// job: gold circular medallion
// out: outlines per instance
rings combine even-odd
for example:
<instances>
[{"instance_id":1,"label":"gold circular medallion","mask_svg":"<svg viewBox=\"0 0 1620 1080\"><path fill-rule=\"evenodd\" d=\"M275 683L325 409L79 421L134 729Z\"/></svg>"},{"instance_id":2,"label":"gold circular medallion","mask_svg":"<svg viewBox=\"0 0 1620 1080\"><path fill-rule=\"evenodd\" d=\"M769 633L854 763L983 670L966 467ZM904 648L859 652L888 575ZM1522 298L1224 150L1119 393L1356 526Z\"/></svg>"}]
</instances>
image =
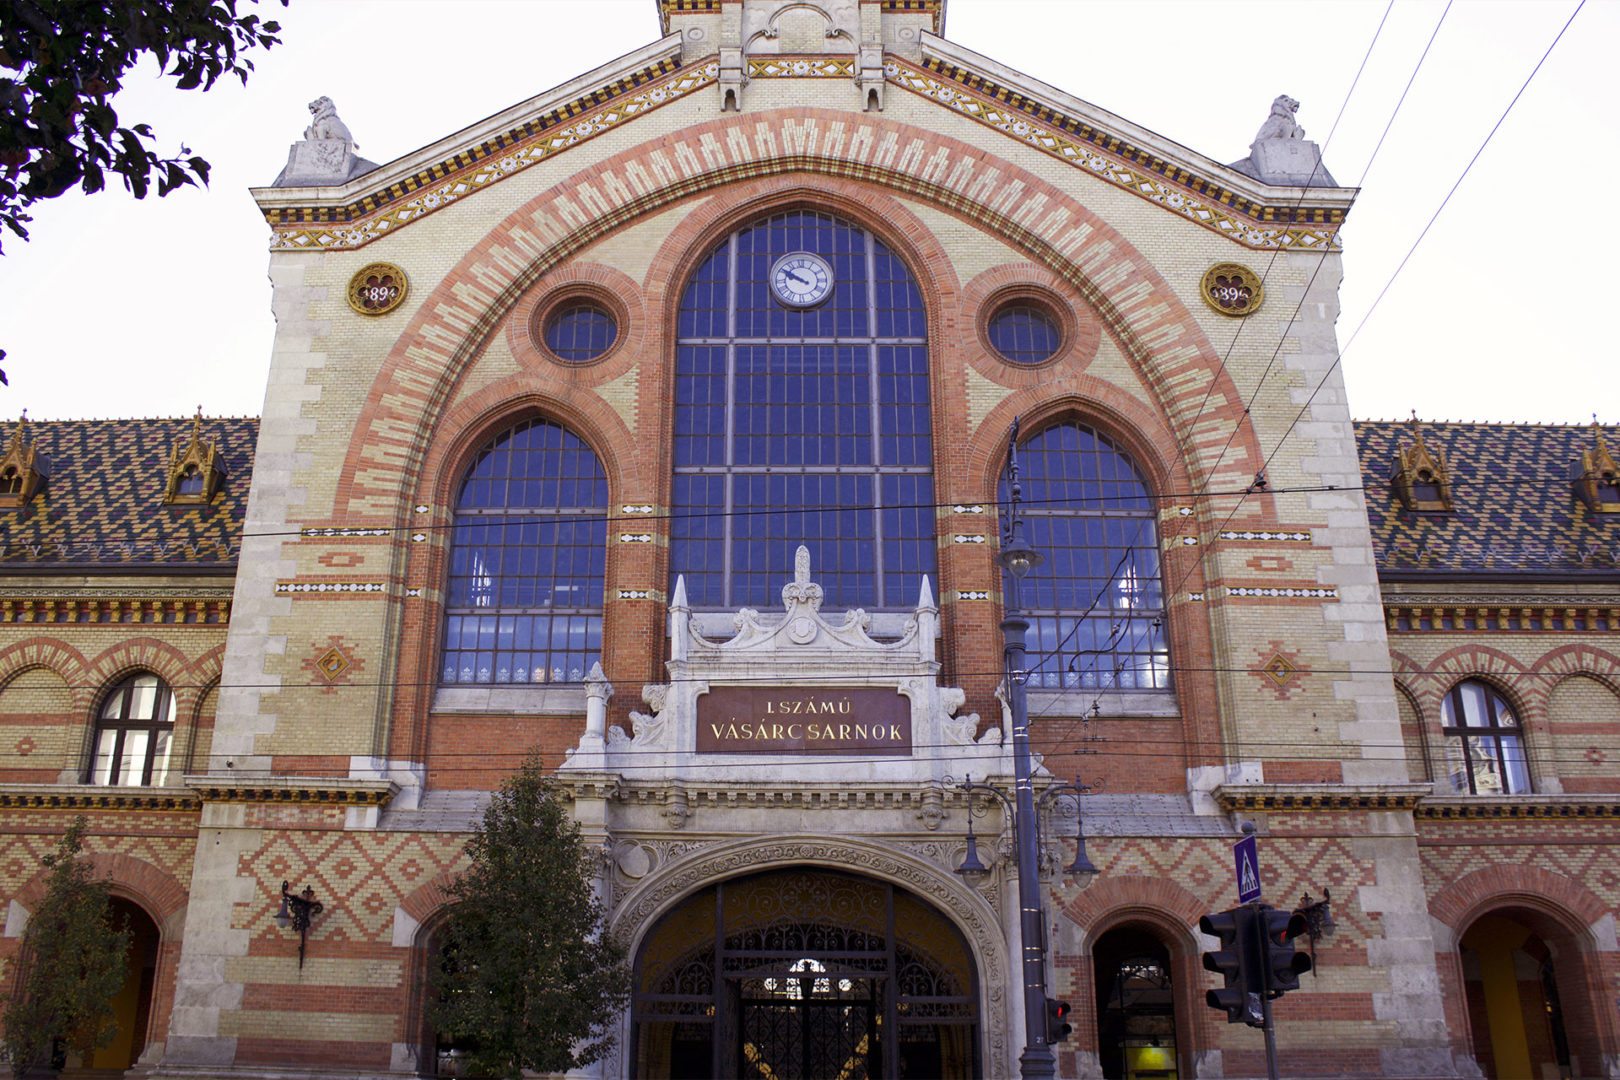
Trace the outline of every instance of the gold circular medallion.
<instances>
[{"instance_id":1,"label":"gold circular medallion","mask_svg":"<svg viewBox=\"0 0 1620 1080\"><path fill-rule=\"evenodd\" d=\"M349 284L347 295L350 306L359 313L371 316L384 315L398 307L406 297L408 285L404 272L393 264L378 263L366 266L354 275Z\"/></svg>"},{"instance_id":2,"label":"gold circular medallion","mask_svg":"<svg viewBox=\"0 0 1620 1080\"><path fill-rule=\"evenodd\" d=\"M1247 316L1258 310L1264 299L1263 282L1253 271L1239 264L1223 263L1211 267L1203 276L1201 284L1201 296L1210 307L1221 314L1233 317Z\"/></svg>"}]
</instances>

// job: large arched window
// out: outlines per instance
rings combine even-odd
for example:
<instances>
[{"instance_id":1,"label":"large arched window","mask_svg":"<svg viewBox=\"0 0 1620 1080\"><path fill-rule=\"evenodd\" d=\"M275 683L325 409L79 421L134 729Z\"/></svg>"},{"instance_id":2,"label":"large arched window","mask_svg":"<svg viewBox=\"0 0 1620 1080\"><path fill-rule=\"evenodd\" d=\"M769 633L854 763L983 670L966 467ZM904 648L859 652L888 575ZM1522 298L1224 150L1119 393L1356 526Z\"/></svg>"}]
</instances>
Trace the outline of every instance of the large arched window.
<instances>
[{"instance_id":1,"label":"large arched window","mask_svg":"<svg viewBox=\"0 0 1620 1080\"><path fill-rule=\"evenodd\" d=\"M1156 501L1131 458L1101 433L1083 424L1067 422L1045 427L1019 445L1023 500L1022 511L1029 541L1045 558L1020 584L1021 606L1031 625L1029 648L1032 688L1096 691L1167 690L1170 678L1164 598L1156 526Z\"/></svg>"},{"instance_id":2,"label":"large arched window","mask_svg":"<svg viewBox=\"0 0 1620 1080\"><path fill-rule=\"evenodd\" d=\"M597 456L575 435L554 423L527 419L502 432L479 452L463 480L456 504L450 568L446 591L446 629L440 680L446 684L579 683L600 655L606 543L607 482Z\"/></svg>"},{"instance_id":3,"label":"large arched window","mask_svg":"<svg viewBox=\"0 0 1620 1080\"><path fill-rule=\"evenodd\" d=\"M1531 792L1531 785L1520 725L1511 704L1491 686L1481 680L1466 680L1453 687L1443 698L1442 717L1450 779L1455 790L1475 794L1523 794Z\"/></svg>"},{"instance_id":4,"label":"large arched window","mask_svg":"<svg viewBox=\"0 0 1620 1080\"><path fill-rule=\"evenodd\" d=\"M137 673L120 682L104 699L98 715L92 760L88 780L95 784L119 786L163 785L166 781L174 726L174 695L168 686L153 673Z\"/></svg>"},{"instance_id":5,"label":"large arched window","mask_svg":"<svg viewBox=\"0 0 1620 1080\"><path fill-rule=\"evenodd\" d=\"M723 240L688 282L678 318L671 565L674 575L684 575L692 607L714 609L770 605L793 571L794 550L805 543L830 605L894 610L915 604L923 575L933 575L936 563L925 316L918 287L901 260L870 233L827 214L795 210L741 228Z\"/></svg>"}]
</instances>

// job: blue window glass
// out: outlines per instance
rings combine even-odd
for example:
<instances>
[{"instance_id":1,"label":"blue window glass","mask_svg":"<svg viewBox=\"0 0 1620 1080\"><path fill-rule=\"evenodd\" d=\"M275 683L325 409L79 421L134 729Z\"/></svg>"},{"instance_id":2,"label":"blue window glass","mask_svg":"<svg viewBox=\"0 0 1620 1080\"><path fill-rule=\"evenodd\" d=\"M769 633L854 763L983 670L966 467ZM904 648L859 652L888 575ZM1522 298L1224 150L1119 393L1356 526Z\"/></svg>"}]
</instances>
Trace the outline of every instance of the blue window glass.
<instances>
[{"instance_id":1,"label":"blue window glass","mask_svg":"<svg viewBox=\"0 0 1620 1080\"><path fill-rule=\"evenodd\" d=\"M616 340L618 327L613 315L599 305L588 302L577 302L563 305L547 317L544 336L547 348L560 359L570 362L587 362L605 354Z\"/></svg>"},{"instance_id":2,"label":"blue window glass","mask_svg":"<svg viewBox=\"0 0 1620 1080\"><path fill-rule=\"evenodd\" d=\"M546 420L524 420L501 433L481 450L464 477L457 502L446 590L446 630L440 681L445 684L509 684L578 683L600 657L608 495L605 474L595 454L576 435Z\"/></svg>"},{"instance_id":3,"label":"blue window glass","mask_svg":"<svg viewBox=\"0 0 1620 1080\"><path fill-rule=\"evenodd\" d=\"M772 607L792 574L794 552L801 543L810 547L814 577L826 590L828 606L904 610L915 604L923 577L936 571L926 320L920 290L903 262L868 232L828 214L796 210L748 225L724 239L686 283L678 319L671 557L673 575L683 575L694 608ZM770 271L782 256L799 252L818 254L832 268L833 292L814 306L794 307L778 299L771 286Z\"/></svg>"},{"instance_id":4,"label":"blue window glass","mask_svg":"<svg viewBox=\"0 0 1620 1080\"><path fill-rule=\"evenodd\" d=\"M1002 358L1014 363L1040 363L1052 357L1061 345L1061 331L1054 317L1042 307L1030 304L1009 304L998 309L988 322L987 331L991 345Z\"/></svg>"},{"instance_id":5,"label":"blue window glass","mask_svg":"<svg viewBox=\"0 0 1620 1080\"><path fill-rule=\"evenodd\" d=\"M1029 647L1032 688L1094 691L1167 689L1170 685L1168 637L1156 525L1157 503L1132 459L1096 429L1077 423L1060 423L1042 430L1019 445L1023 501L1021 509L1029 542L1044 555L1044 562L1019 583L1020 605L1031 622ZM1009 497L1003 481L1002 505Z\"/></svg>"}]
</instances>

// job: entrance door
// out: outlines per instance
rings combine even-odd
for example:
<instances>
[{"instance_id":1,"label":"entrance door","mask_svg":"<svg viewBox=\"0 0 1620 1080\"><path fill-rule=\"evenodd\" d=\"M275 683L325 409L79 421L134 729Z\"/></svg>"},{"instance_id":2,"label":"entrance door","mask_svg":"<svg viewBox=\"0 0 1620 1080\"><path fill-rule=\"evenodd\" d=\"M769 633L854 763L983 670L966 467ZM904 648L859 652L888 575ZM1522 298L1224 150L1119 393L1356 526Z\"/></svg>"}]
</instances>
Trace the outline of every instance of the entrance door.
<instances>
[{"instance_id":1,"label":"entrance door","mask_svg":"<svg viewBox=\"0 0 1620 1080\"><path fill-rule=\"evenodd\" d=\"M740 1038L737 1064L738 1076L767 1076L783 1080L811 1080L818 1077L839 1077L845 1080L869 1080L884 1075L881 1030L883 1002L878 980L825 975L826 965L807 958L792 966L785 975L747 978L737 983Z\"/></svg>"},{"instance_id":2,"label":"entrance door","mask_svg":"<svg viewBox=\"0 0 1620 1080\"><path fill-rule=\"evenodd\" d=\"M976 975L965 940L949 921L919 898L886 883L833 872L794 869L727 881L701 891L664 916L645 938L636 956L633 1074L639 1077L772 1080L978 1080Z\"/></svg>"},{"instance_id":3,"label":"entrance door","mask_svg":"<svg viewBox=\"0 0 1620 1080\"><path fill-rule=\"evenodd\" d=\"M1176 1025L1171 960L1167 947L1154 933L1141 927L1122 927L1102 935L1092 953L1096 977L1100 1063L1105 1077L1121 1080L1177 1080Z\"/></svg>"}]
</instances>

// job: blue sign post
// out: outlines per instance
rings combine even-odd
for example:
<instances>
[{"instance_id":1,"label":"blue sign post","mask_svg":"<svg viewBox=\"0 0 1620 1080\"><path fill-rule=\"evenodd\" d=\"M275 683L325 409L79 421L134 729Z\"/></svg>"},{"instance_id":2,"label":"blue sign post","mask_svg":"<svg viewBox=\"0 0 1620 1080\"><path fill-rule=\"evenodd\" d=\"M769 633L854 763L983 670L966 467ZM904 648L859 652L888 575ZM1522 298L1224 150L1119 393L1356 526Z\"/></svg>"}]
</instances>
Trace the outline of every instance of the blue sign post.
<instances>
[{"instance_id":1,"label":"blue sign post","mask_svg":"<svg viewBox=\"0 0 1620 1080\"><path fill-rule=\"evenodd\" d=\"M1257 851L1256 836L1251 833L1235 843L1233 848L1236 880L1239 904L1247 904L1260 900L1262 892L1259 863Z\"/></svg>"}]
</instances>

